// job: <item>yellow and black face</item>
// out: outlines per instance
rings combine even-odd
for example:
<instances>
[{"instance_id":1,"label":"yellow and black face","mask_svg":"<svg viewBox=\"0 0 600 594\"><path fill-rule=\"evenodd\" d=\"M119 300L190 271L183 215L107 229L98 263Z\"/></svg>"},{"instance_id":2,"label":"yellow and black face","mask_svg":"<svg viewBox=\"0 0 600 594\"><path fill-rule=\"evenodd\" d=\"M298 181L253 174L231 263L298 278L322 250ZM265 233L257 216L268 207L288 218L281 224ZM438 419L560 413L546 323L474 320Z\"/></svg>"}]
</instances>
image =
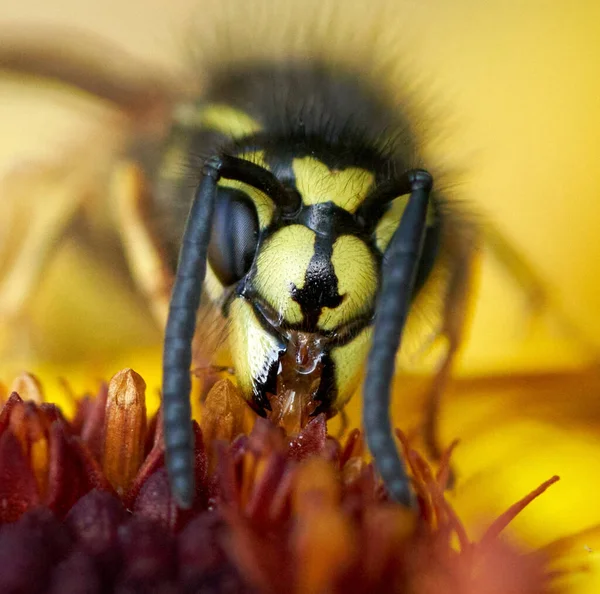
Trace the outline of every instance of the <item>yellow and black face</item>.
<instances>
[{"instance_id":1,"label":"yellow and black face","mask_svg":"<svg viewBox=\"0 0 600 594\"><path fill-rule=\"evenodd\" d=\"M393 172L405 170L397 155L382 152L362 134L348 133L346 124L367 108L365 118L385 126L385 115L371 97L352 97L353 84L310 71L308 82L305 73L259 72L233 73L209 93L210 102L182 107L176 115L176 125L164 153L159 182L172 197L174 190L168 179L179 182L182 156L196 152L228 154L255 164L275 177L298 206L290 213L272 196L244 182L223 178L218 181L204 290L211 302L219 307L227 323L227 345L238 382L248 402L262 416L273 410L275 393L309 393L308 414L323 412L330 416L340 410L356 389L371 343L372 325L386 249L401 220L409 195L389 196L381 206L374 197L393 180ZM429 208L429 225L416 284L420 288L430 271L438 249L439 227L434 200ZM289 77L280 86L288 91L284 102L275 101L278 76ZM323 105L306 107L302 94L318 105L321 92ZM339 129L333 116L322 117L326 109L341 119ZM289 88L298 83L298 93ZM274 113L278 107L286 113Z\"/></svg>"},{"instance_id":2,"label":"yellow and black face","mask_svg":"<svg viewBox=\"0 0 600 594\"><path fill-rule=\"evenodd\" d=\"M283 168L289 176L283 181L290 192L298 192L302 204L294 215L284 217L268 196L239 182L220 182L215 210L213 233L209 251L209 267L206 288L213 299L220 300L225 291L230 290L224 311L230 323L230 347L238 380L245 394L252 397L256 408L270 408L265 394L275 394L277 375L282 372L280 361L290 362L299 376L313 373L318 364L320 373L319 387L314 395L320 410L329 411L342 405L352 392L369 346L370 328L378 285L381 256L372 240L355 218L356 210L374 184L374 174L360 167L333 170L314 156L291 156ZM239 155L270 169L262 153Z\"/></svg>"}]
</instances>

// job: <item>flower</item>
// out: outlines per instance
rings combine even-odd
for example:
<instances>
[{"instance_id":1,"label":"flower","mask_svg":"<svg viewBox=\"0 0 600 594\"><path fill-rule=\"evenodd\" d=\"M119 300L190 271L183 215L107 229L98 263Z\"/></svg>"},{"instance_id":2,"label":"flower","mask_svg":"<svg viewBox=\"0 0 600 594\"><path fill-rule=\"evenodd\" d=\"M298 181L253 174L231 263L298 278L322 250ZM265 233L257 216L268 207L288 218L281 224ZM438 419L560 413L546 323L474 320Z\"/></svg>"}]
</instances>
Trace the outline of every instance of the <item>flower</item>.
<instances>
[{"instance_id":1,"label":"flower","mask_svg":"<svg viewBox=\"0 0 600 594\"><path fill-rule=\"evenodd\" d=\"M526 553L499 538L500 533L521 509L557 479L550 479L494 521L479 540L473 543L444 494L452 447L436 473L402 433L398 433L414 482L418 505L413 512L390 502L366 457L362 434L355 428L342 443L328 435L324 416L315 417L297 436L290 435L251 413L235 387L227 379L217 382L204 402L200 424L194 420L196 496L191 510L180 510L170 496L159 412L147 421L144 380L130 368L117 373L95 396L79 400L74 418L68 421L54 404L23 399L14 391L4 403L0 419L0 592L295 592L299 593L408 592L416 594L535 593L547 592L551 579L543 553ZM24 390L39 385L29 376L18 381Z\"/></svg>"}]
</instances>

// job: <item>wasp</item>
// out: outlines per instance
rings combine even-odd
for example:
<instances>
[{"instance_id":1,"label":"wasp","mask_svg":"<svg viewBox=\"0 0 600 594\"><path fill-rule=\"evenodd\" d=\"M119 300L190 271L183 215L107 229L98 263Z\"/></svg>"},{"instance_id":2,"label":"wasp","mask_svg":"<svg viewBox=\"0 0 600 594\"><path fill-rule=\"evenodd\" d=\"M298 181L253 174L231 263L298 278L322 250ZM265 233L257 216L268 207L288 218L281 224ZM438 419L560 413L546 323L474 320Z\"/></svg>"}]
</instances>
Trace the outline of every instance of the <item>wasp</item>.
<instances>
[{"instance_id":1,"label":"wasp","mask_svg":"<svg viewBox=\"0 0 600 594\"><path fill-rule=\"evenodd\" d=\"M209 72L201 92L175 93L171 82L141 75L137 64L131 64L128 77L86 54L75 41L71 52L43 42L18 40L0 50L0 64L5 70L56 79L106 101L129 119L134 131L123 150L114 187L125 213L138 212L141 224L123 226L123 238L135 276L165 323L162 402L167 468L175 498L181 507L190 507L194 492L190 393L195 344L207 350L198 311L208 311L219 328L219 348L226 353L243 396L256 413L292 427L303 426L311 416L340 414L360 383L364 367L363 421L369 448L391 498L408 506L412 502L410 484L395 442L389 412L397 354L416 300L434 290L441 294L441 324L436 334L445 338L447 347L429 390L424 434L432 454L440 456L436 428L440 398L462 341L478 231L455 208L422 158L406 110L389 100L377 82L363 72L334 67L320 59L234 61ZM538 289L528 268L520 275ZM154 258L139 258L141 243Z\"/></svg>"},{"instance_id":2,"label":"wasp","mask_svg":"<svg viewBox=\"0 0 600 594\"><path fill-rule=\"evenodd\" d=\"M337 414L356 390L361 368L368 362L364 389L364 424L370 451L392 497L408 505L410 498L409 483L394 441L389 414L391 384L402 333L413 299L426 285L441 252L452 250L452 279L448 302L454 305L462 298L466 255L450 240L444 197L434 189L434 177L423 167L418 167L415 142L410 138L404 115L383 100L377 88L366 83L360 75L306 60L299 62L228 66L212 76L201 100L182 109L182 120L174 125L166 146L199 156L199 178L184 231L176 230L181 247L165 332L163 392L165 437L173 487L183 505L191 500L192 438L189 419L191 345L203 288L228 324L229 347L239 386L252 408L261 416ZM190 204L189 187L179 175L170 180L158 177L158 204L169 204L176 195L180 204Z\"/></svg>"}]
</instances>

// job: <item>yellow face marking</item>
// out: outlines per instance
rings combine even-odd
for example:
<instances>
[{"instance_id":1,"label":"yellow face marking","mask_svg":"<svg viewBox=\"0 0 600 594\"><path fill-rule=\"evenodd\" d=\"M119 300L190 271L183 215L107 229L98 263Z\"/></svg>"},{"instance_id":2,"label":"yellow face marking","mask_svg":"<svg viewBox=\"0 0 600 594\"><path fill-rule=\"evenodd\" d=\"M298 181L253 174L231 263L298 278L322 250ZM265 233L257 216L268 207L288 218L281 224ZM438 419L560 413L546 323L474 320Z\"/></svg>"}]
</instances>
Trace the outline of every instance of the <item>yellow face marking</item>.
<instances>
[{"instance_id":1,"label":"yellow face marking","mask_svg":"<svg viewBox=\"0 0 600 594\"><path fill-rule=\"evenodd\" d=\"M407 194L394 199L388 211L383 216L376 227L375 234L376 239L375 242L378 249L383 253L387 247L394 233L399 225L408 201L409 195ZM432 226L435 222L435 214L432 201L429 201L427 216L427 227Z\"/></svg>"},{"instance_id":2,"label":"yellow face marking","mask_svg":"<svg viewBox=\"0 0 600 594\"><path fill-rule=\"evenodd\" d=\"M199 106L191 104L184 104L177 107L174 113L174 118L176 122L189 128L206 128L218 132L235 139L254 134L260 131L262 127L256 120L244 112L228 105L220 104L212 104L205 106Z\"/></svg>"},{"instance_id":3,"label":"yellow face marking","mask_svg":"<svg viewBox=\"0 0 600 594\"><path fill-rule=\"evenodd\" d=\"M236 377L245 397L251 399L254 381L262 383L266 380L270 366L277 360L279 355L277 340L262 328L250 304L242 298L237 298L231 303L229 319L231 331L229 341L232 354L234 367L236 371Z\"/></svg>"},{"instance_id":4,"label":"yellow face marking","mask_svg":"<svg viewBox=\"0 0 600 594\"><path fill-rule=\"evenodd\" d=\"M292 164L298 190L305 205L313 205L330 201L349 212L354 213L365 197L374 181L374 174L364 169L356 167L351 167L341 170L332 170L320 161L312 157L294 158Z\"/></svg>"},{"instance_id":5,"label":"yellow face marking","mask_svg":"<svg viewBox=\"0 0 600 594\"><path fill-rule=\"evenodd\" d=\"M384 252L399 224L407 204L409 194L396 198L391 204L389 209L380 220L375 230L376 244L378 249L382 252Z\"/></svg>"},{"instance_id":6,"label":"yellow face marking","mask_svg":"<svg viewBox=\"0 0 600 594\"><path fill-rule=\"evenodd\" d=\"M338 283L338 291L344 298L341 304L335 308L323 308L319 320L319 327L324 330L331 330L354 318L363 313L372 305L377 287L378 279L376 264L368 246L360 239L351 235L342 235L334 242L331 260Z\"/></svg>"},{"instance_id":7,"label":"yellow face marking","mask_svg":"<svg viewBox=\"0 0 600 594\"><path fill-rule=\"evenodd\" d=\"M257 261L257 271L253 281L258 292L288 323L300 323L303 319L300 305L291 298L290 292L292 283L299 289L303 288L307 269L314 252L315 233L303 225L290 225L279 230L266 241L261 248Z\"/></svg>"},{"instance_id":8,"label":"yellow face marking","mask_svg":"<svg viewBox=\"0 0 600 594\"><path fill-rule=\"evenodd\" d=\"M259 226L261 230L265 228L271 223L275 210L275 206L272 200L262 192L252 186L236 180L221 179L218 184L220 187L233 188L241 191L249 197L253 202L257 212L259 222ZM239 156L266 169L269 169L265 160L263 151L256 151L245 153Z\"/></svg>"},{"instance_id":9,"label":"yellow face marking","mask_svg":"<svg viewBox=\"0 0 600 594\"><path fill-rule=\"evenodd\" d=\"M239 190L246 194L253 203L256 209L260 228L262 230L270 224L275 211L274 203L263 193L254 187L239 181L223 179L219 181L219 187L230 188Z\"/></svg>"},{"instance_id":10,"label":"yellow face marking","mask_svg":"<svg viewBox=\"0 0 600 594\"><path fill-rule=\"evenodd\" d=\"M332 349L330 357L335 365L335 378L338 394L335 405L339 410L351 397L356 390L359 377L362 372L366 358L368 354L372 336L372 327L366 327L350 342L342 346Z\"/></svg>"}]
</instances>

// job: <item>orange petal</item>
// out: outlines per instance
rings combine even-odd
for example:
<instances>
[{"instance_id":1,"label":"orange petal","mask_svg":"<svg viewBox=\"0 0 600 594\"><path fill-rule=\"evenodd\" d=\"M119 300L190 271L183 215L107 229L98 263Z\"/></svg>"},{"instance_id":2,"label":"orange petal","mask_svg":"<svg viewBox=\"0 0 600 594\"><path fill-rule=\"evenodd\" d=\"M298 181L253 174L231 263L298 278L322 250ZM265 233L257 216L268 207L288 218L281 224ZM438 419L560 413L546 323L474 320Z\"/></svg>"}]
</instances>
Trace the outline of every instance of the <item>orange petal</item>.
<instances>
[{"instance_id":1,"label":"orange petal","mask_svg":"<svg viewBox=\"0 0 600 594\"><path fill-rule=\"evenodd\" d=\"M210 445L219 440L230 442L238 435L249 432L255 417L251 410L234 384L229 379L222 379L216 383L209 392L203 405L200 425L205 443L210 449ZM210 450L211 460L211 469L214 465L214 452Z\"/></svg>"},{"instance_id":2,"label":"orange petal","mask_svg":"<svg viewBox=\"0 0 600 594\"><path fill-rule=\"evenodd\" d=\"M37 377L32 374L23 371L13 382L11 389L12 392L17 392L24 401L32 401L38 404L44 403L44 396L41 384Z\"/></svg>"},{"instance_id":3,"label":"orange petal","mask_svg":"<svg viewBox=\"0 0 600 594\"><path fill-rule=\"evenodd\" d=\"M294 545L297 558L296 591L299 594L316 594L333 591L334 586L338 580L354 561L357 553L356 536L348 518L344 516L339 507L331 508L324 506L311 512L297 528Z\"/></svg>"},{"instance_id":4,"label":"orange petal","mask_svg":"<svg viewBox=\"0 0 600 594\"><path fill-rule=\"evenodd\" d=\"M333 467L323 459L315 457L307 460L298 469L294 494L294 508L296 512L297 527L294 536L294 547L297 561L296 590L297 594L314 594L331 591L337 580L353 562L357 553L356 535L348 517L344 516L339 504L341 496L341 486Z\"/></svg>"},{"instance_id":5,"label":"orange petal","mask_svg":"<svg viewBox=\"0 0 600 594\"><path fill-rule=\"evenodd\" d=\"M309 459L300 466L297 472L293 498L294 511L300 516L307 514L315 507L323 507L332 508L339 505L341 494L341 485L331 464L320 458Z\"/></svg>"},{"instance_id":6,"label":"orange petal","mask_svg":"<svg viewBox=\"0 0 600 594\"><path fill-rule=\"evenodd\" d=\"M103 466L106 477L120 495L128 489L143 461L146 430L145 382L137 373L130 369L126 369L117 373L111 380L109 384L106 411Z\"/></svg>"},{"instance_id":7,"label":"orange petal","mask_svg":"<svg viewBox=\"0 0 600 594\"><path fill-rule=\"evenodd\" d=\"M37 482L40 495L44 498L47 488L47 480L49 453L48 442L48 431L51 421L34 402L19 402L11 409L9 424L10 430L19 441L23 452L28 460Z\"/></svg>"}]
</instances>

